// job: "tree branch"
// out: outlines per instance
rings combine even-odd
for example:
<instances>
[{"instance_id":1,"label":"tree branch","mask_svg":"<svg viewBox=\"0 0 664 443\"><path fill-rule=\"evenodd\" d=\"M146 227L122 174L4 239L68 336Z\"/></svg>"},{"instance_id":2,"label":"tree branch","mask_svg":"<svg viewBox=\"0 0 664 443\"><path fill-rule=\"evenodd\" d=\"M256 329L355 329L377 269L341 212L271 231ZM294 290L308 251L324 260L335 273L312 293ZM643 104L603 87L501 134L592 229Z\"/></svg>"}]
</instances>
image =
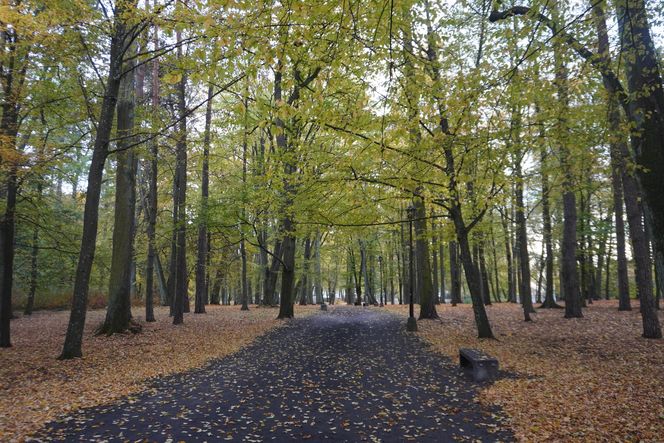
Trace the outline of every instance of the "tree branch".
<instances>
[{"instance_id":1,"label":"tree branch","mask_svg":"<svg viewBox=\"0 0 664 443\"><path fill-rule=\"evenodd\" d=\"M627 95L618 77L607 62L601 57L595 54L587 48L573 36L569 33L565 31L565 26L560 27L555 21L543 14L538 12L534 12L531 7L519 6L514 6L505 10L501 11L493 9L489 17L489 21L493 23L515 16L529 16L547 26L552 32L554 37L559 36L568 46L600 72L604 80L605 87L618 98L626 114L631 118L632 114ZM592 9L599 1L595 1L588 9ZM496 2L494 8L500 4L500 2Z\"/></svg>"}]
</instances>

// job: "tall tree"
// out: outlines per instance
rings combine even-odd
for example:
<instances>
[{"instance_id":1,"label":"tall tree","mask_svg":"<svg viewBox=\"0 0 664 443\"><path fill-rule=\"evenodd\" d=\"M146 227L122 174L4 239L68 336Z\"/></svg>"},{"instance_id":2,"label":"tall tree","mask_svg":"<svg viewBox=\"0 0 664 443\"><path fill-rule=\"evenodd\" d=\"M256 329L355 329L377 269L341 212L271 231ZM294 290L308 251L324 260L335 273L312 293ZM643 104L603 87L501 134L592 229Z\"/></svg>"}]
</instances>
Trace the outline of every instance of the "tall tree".
<instances>
[{"instance_id":1,"label":"tall tree","mask_svg":"<svg viewBox=\"0 0 664 443\"><path fill-rule=\"evenodd\" d=\"M248 113L249 85L248 78L245 77L245 85L243 97L243 120L242 143L242 194L240 224L240 235L241 273L241 310L245 311L249 309L248 305L249 301L249 281L247 276L248 268L246 246L246 239L244 225L246 222L246 194L248 151Z\"/></svg>"},{"instance_id":2,"label":"tall tree","mask_svg":"<svg viewBox=\"0 0 664 443\"><path fill-rule=\"evenodd\" d=\"M0 32L1 57L0 62L0 80L3 98L1 107L2 115L0 119L0 140L3 146L3 152L0 158L0 166L3 170L3 185L5 189L5 207L0 222L0 347L11 347L10 328L10 321L12 317L12 300L15 245L15 223L18 188L18 171L21 154L17 146L17 137L20 127L21 98L24 93L23 88L30 55L30 45L24 44L22 35L16 25L2 23L2 32Z\"/></svg>"},{"instance_id":3,"label":"tall tree","mask_svg":"<svg viewBox=\"0 0 664 443\"><path fill-rule=\"evenodd\" d=\"M90 275L95 252L99 212L99 204L104 166L106 161L120 83L124 75L122 68L126 52L133 39L133 27L127 21L129 17L126 12L135 6L136 0L118 0L113 11L113 22L109 55L109 69L99 116L88 177L83 223L83 231L72 299L71 312L64 344L60 359L70 359L82 356L82 340L87 308Z\"/></svg>"},{"instance_id":4,"label":"tall tree","mask_svg":"<svg viewBox=\"0 0 664 443\"><path fill-rule=\"evenodd\" d=\"M176 100L178 124L176 134L176 163L174 175L174 188L175 244L174 269L172 269L173 289L173 324L182 324L184 319L185 304L188 304L188 278L186 242L186 225L187 221L186 204L187 172L187 113L186 98L187 76L186 70L182 69L176 87ZM183 63L182 32L176 29L177 57L179 61Z\"/></svg>"},{"instance_id":5,"label":"tall tree","mask_svg":"<svg viewBox=\"0 0 664 443\"><path fill-rule=\"evenodd\" d=\"M159 260L156 250L156 228L158 201L158 155L159 149L158 140L156 136L149 143L150 148L148 166L148 192L146 202L147 232L148 246L145 281L146 285L145 305L146 309L146 322L155 322L153 303L154 287L154 274L155 262ZM156 121L159 109L159 62L157 56L151 62L151 109L153 126ZM153 49L156 53L159 48L158 28L153 24ZM158 280L161 288L163 278L160 263L158 267ZM153 1L153 10L157 9L157 0Z\"/></svg>"},{"instance_id":6,"label":"tall tree","mask_svg":"<svg viewBox=\"0 0 664 443\"><path fill-rule=\"evenodd\" d=\"M136 52L133 44L125 50L128 57L123 66L124 75L120 83L116 108L117 120L116 177L113 240L107 311L104 322L97 332L101 334L110 334L123 332L130 328L131 316L131 267L133 260L133 249L136 191L136 155L133 148L134 141L135 97L135 64L133 56Z\"/></svg>"},{"instance_id":7,"label":"tall tree","mask_svg":"<svg viewBox=\"0 0 664 443\"><path fill-rule=\"evenodd\" d=\"M438 126L435 134L437 143L441 148L445 161L445 171L448 182L448 191L451 197L444 204L453 222L460 253L461 260L470 292L476 326L479 338L494 338L481 294L481 282L478 268L473 261L469 241L469 231L479 220L483 216L483 212L468 224L465 219L457 175L456 159L452 148L453 146L454 135L450 128L443 97L438 49L436 41L432 31L432 26L428 23L427 30L428 41L427 52L428 69L433 83L433 95L438 116Z\"/></svg>"},{"instance_id":8,"label":"tall tree","mask_svg":"<svg viewBox=\"0 0 664 443\"><path fill-rule=\"evenodd\" d=\"M644 192L644 207L646 216L651 220L658 250L664 252L664 203L660 197L659 177L664 175L664 97L664 89L655 48L650 31L644 0L619 0L616 5L621 44L628 87L626 91L605 57L598 57L564 29L555 15L552 19L540 13L533 15L536 19L550 28L559 43L554 49L564 43L600 71L606 91L616 96L624 111L630 124L631 146L636 163L639 180ZM648 295L642 300L641 309L644 331L643 336L647 338L661 338L662 334L655 308L655 302L652 291L648 291L648 279L652 280L651 271L649 266L647 271L637 272L637 285L641 284ZM572 306L567 300L572 283L565 268L568 260L564 259L563 275L567 317L580 315L580 305L577 301L577 291L572 291ZM525 15L531 12L530 7L514 6L503 11L493 10L489 21L497 21L516 15ZM633 225L637 232L639 217L631 216L627 197L628 191L623 177L628 220L632 219L635 223L629 223L632 242L641 245L640 234L631 230ZM563 246L572 244L567 236L568 242L563 241ZM495 7L500 6L500 2L496 2Z\"/></svg>"},{"instance_id":9,"label":"tall tree","mask_svg":"<svg viewBox=\"0 0 664 443\"><path fill-rule=\"evenodd\" d=\"M196 273L195 313L205 313L205 305L207 298L207 268L209 252L207 223L208 213L209 179L209 160L210 138L212 111L213 87L211 83L208 87L203 145L203 156L201 176L201 195L198 234Z\"/></svg>"},{"instance_id":10,"label":"tall tree","mask_svg":"<svg viewBox=\"0 0 664 443\"><path fill-rule=\"evenodd\" d=\"M554 258L553 251L551 211L550 197L551 189L549 181L547 149L543 139L545 135L544 123L541 118L539 123L540 155L540 167L542 202L542 233L545 251L544 265L545 271L545 298L540 308L563 308L556 303L554 296L554 278L553 274L554 266ZM540 116L542 112L536 104L537 115Z\"/></svg>"}]
</instances>

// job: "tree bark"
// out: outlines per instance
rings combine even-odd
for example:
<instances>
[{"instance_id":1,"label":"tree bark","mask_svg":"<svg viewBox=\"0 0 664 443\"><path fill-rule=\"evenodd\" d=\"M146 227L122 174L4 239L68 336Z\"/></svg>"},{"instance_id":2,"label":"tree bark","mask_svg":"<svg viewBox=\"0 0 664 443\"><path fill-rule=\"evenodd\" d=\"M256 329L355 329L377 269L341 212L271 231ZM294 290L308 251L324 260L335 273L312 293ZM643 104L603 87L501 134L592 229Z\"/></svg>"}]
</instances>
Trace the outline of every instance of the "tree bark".
<instances>
[{"instance_id":1,"label":"tree bark","mask_svg":"<svg viewBox=\"0 0 664 443\"><path fill-rule=\"evenodd\" d=\"M429 259L429 241L427 237L426 222L426 211L423 198L419 196L413 197L413 203L415 207L415 216L414 225L416 238L415 240L416 254L415 261L418 271L416 275L418 279L418 288L420 303L420 311L418 319L437 319L439 317L436 311L431 276L431 269Z\"/></svg>"},{"instance_id":2,"label":"tree bark","mask_svg":"<svg viewBox=\"0 0 664 443\"><path fill-rule=\"evenodd\" d=\"M457 304L462 302L461 297L461 283L459 267L458 248L456 241L451 241L448 246L450 258L450 282L451 302L452 306L456 306Z\"/></svg>"},{"instance_id":3,"label":"tree bark","mask_svg":"<svg viewBox=\"0 0 664 443\"><path fill-rule=\"evenodd\" d=\"M17 137L21 123L19 116L21 105L22 88L30 55L28 50L20 49L22 43L16 29L3 26L3 64L1 72L2 93L2 116L0 120L0 136L7 155L0 156L0 164L7 169L5 180L5 209L0 220L0 347L11 347L11 339L10 322L13 317L12 300L15 247L16 204L19 186L18 179L18 167L20 151L17 147Z\"/></svg>"},{"instance_id":4,"label":"tree bark","mask_svg":"<svg viewBox=\"0 0 664 443\"><path fill-rule=\"evenodd\" d=\"M275 246L273 250L271 266L265 268L265 281L263 299L263 304L267 306L272 306L276 304L275 295L276 285L279 271L283 255L282 241L278 238L275 242Z\"/></svg>"},{"instance_id":5,"label":"tree bark","mask_svg":"<svg viewBox=\"0 0 664 443\"><path fill-rule=\"evenodd\" d=\"M556 303L554 296L554 274L553 270L554 264L554 257L552 241L552 226L550 210L550 201L549 197L550 191L549 179L545 164L546 160L546 149L543 145L541 149L541 155L540 160L542 171L541 170L542 190L542 207L543 229L543 239L545 247L545 294L544 301L539 308L563 308Z\"/></svg>"},{"instance_id":6,"label":"tree bark","mask_svg":"<svg viewBox=\"0 0 664 443\"><path fill-rule=\"evenodd\" d=\"M656 50L651 34L644 0L618 0L616 4L623 64L625 69L630 98L628 102L630 108L627 114L630 118L631 140L632 151L636 163L639 167L635 168L646 203L645 208L649 224L652 228L658 254L664 255L664 200L661 194L662 187L661 181L664 176L664 87ZM644 336L648 338L661 338L661 331L654 307L654 300L642 300L641 309L644 325Z\"/></svg>"},{"instance_id":7,"label":"tree bark","mask_svg":"<svg viewBox=\"0 0 664 443\"><path fill-rule=\"evenodd\" d=\"M438 242L437 231L436 227L435 218L432 217L432 221L431 226L432 236L431 245L433 258L432 262L433 292L434 304L440 304L439 287L438 272L439 268L438 259ZM432 216L434 215L432 212Z\"/></svg>"},{"instance_id":8,"label":"tree bark","mask_svg":"<svg viewBox=\"0 0 664 443\"><path fill-rule=\"evenodd\" d=\"M284 175L283 182L284 195L283 210L283 217L281 222L283 237L282 243L283 251L281 297L278 319L290 318L294 316L293 304L294 300L293 286L294 284L296 240L294 232L293 214L291 210L295 191L292 179L297 170L291 158L284 161L283 171ZM286 123L278 116L274 121L277 128L276 144L280 151L285 154L291 151L286 135ZM282 74L283 64L279 59L274 81L274 98L277 105L282 104Z\"/></svg>"},{"instance_id":9,"label":"tree bark","mask_svg":"<svg viewBox=\"0 0 664 443\"><path fill-rule=\"evenodd\" d=\"M105 320L102 326L98 329L97 333L110 335L124 332L130 328L131 318L131 270L133 258L133 249L135 218L136 184L136 155L132 147L135 115L135 64L132 60L123 64L124 75L120 84L116 108L117 116L117 158L114 221L109 289L109 297ZM136 51L130 49L127 53L131 56Z\"/></svg>"},{"instance_id":10,"label":"tree bark","mask_svg":"<svg viewBox=\"0 0 664 443\"><path fill-rule=\"evenodd\" d=\"M309 237L307 237L304 242L304 249L302 267L302 279L301 277L302 285L302 292L300 296L299 304L303 306L309 303L311 287L309 273L311 254L311 241Z\"/></svg>"},{"instance_id":11,"label":"tree bark","mask_svg":"<svg viewBox=\"0 0 664 443\"><path fill-rule=\"evenodd\" d=\"M148 178L149 182L146 210L148 247L146 269L146 322L152 322L156 321L154 314L154 304L153 300L154 292L154 276L155 260L158 260L156 249L156 226L158 202L158 141L156 137L150 141L150 153ZM159 65L158 58L155 57L151 65L151 107L153 122L155 122L159 108ZM153 50L157 50L159 46L158 33L158 28L154 24L153 35ZM157 274L160 288L163 280L163 274L159 263ZM156 10L158 0L154 0L154 7Z\"/></svg>"},{"instance_id":12,"label":"tree bark","mask_svg":"<svg viewBox=\"0 0 664 443\"><path fill-rule=\"evenodd\" d=\"M557 90L558 112L556 128L557 134L558 152L560 160L560 166L563 172L562 190L563 194L563 230L562 253L563 257L562 270L562 277L564 286L565 302L565 318L575 318L582 317L581 304L576 261L577 257L577 216L576 197L574 187L575 180L573 172L574 168L567 140L569 129L567 123L569 108L569 92L567 67L563 59L563 50L562 43L559 39L554 42L555 75L554 82Z\"/></svg>"},{"instance_id":13,"label":"tree bark","mask_svg":"<svg viewBox=\"0 0 664 443\"><path fill-rule=\"evenodd\" d=\"M210 138L212 111L213 85L209 84L208 88L205 119L205 123L203 145L203 155L201 185L201 198L198 230L196 280L195 306L194 313L205 313L205 303L208 297L207 277L208 245L207 213L209 189L209 160Z\"/></svg>"},{"instance_id":14,"label":"tree bark","mask_svg":"<svg viewBox=\"0 0 664 443\"><path fill-rule=\"evenodd\" d=\"M187 163L187 122L186 93L187 75L183 70L177 86L177 109L179 122L176 137L176 164L174 182L175 193L174 204L174 211L176 215L175 239L175 257L173 305L173 325L183 324L184 319L185 305L188 301L188 272L186 260L186 222L187 218L186 209ZM178 42L177 59L183 58L181 42L182 42L181 31L176 31L176 40Z\"/></svg>"},{"instance_id":15,"label":"tree bark","mask_svg":"<svg viewBox=\"0 0 664 443\"><path fill-rule=\"evenodd\" d=\"M533 312L531 286L531 278L526 221L523 192L523 176L521 164L521 158L518 158L515 163L516 193L516 218L518 242L520 261L521 286L519 291L522 298L523 312L525 321L531 321L530 313Z\"/></svg>"},{"instance_id":16,"label":"tree bark","mask_svg":"<svg viewBox=\"0 0 664 443\"><path fill-rule=\"evenodd\" d=\"M440 268L439 273L440 271L440 302L444 304L446 301L446 290L445 267L444 244L441 230L441 235L439 239L439 248Z\"/></svg>"},{"instance_id":17,"label":"tree bark","mask_svg":"<svg viewBox=\"0 0 664 443\"><path fill-rule=\"evenodd\" d=\"M100 195L104 165L108 154L108 148L121 78L125 43L129 37L126 24L123 20L126 11L135 5L135 0L118 0L114 14L115 19L111 41L109 63L109 72L103 97L87 182L88 186L86 194L83 223L83 231L72 299L71 311L63 349L59 359L69 359L83 356L81 346L86 314L90 274L95 252L97 233Z\"/></svg>"},{"instance_id":18,"label":"tree bark","mask_svg":"<svg viewBox=\"0 0 664 443\"><path fill-rule=\"evenodd\" d=\"M24 311L24 315L31 315L34 308L34 304L38 283L38 268L39 246L39 227L37 223L33 228L31 255L31 264L30 281L29 292ZM37 186L37 201L39 205L42 201L43 185L40 180Z\"/></svg>"},{"instance_id":19,"label":"tree bark","mask_svg":"<svg viewBox=\"0 0 664 443\"><path fill-rule=\"evenodd\" d=\"M630 235L632 241L637 289L639 295L643 325L643 336L647 338L662 338L662 333L655 307L650 256L647 237L642 218L642 207L640 203L640 189L644 184L644 174L639 173L640 183L627 167L631 157L624 139L617 138L612 147L612 154L615 154L616 165L621 174ZM646 73L641 70L656 66L656 61L640 50L634 50L636 43L634 31L643 38L643 50L647 53L650 39L645 16L639 15L645 12L641 9L644 5L638 1L633 4L634 21L625 19L626 10L624 2L619 2L618 9L622 48L625 53L636 58L628 63L634 62L637 64L626 69L630 91L642 90L644 78L648 78L656 86L651 99L661 102L659 118L664 110L664 94L661 89L661 78L658 73ZM641 119L638 114L653 104L647 100L638 97L634 104L637 108L631 110L632 118L636 118L638 132L632 132L632 148L638 159L642 143L653 143L652 135L654 118ZM620 117L616 103L616 94L605 79L605 87L610 94L609 117L612 129L620 131ZM605 62L610 61L608 50L608 38L602 28L603 11L596 9L596 23L600 40L600 52ZM652 177L645 173L647 183ZM628 299L622 303L628 307Z\"/></svg>"},{"instance_id":20,"label":"tree bark","mask_svg":"<svg viewBox=\"0 0 664 443\"><path fill-rule=\"evenodd\" d=\"M313 283L314 287L313 291L315 298L315 302L318 304L324 304L323 291L322 281L321 258L321 234L317 231L314 236L314 278Z\"/></svg>"},{"instance_id":21,"label":"tree bark","mask_svg":"<svg viewBox=\"0 0 664 443\"><path fill-rule=\"evenodd\" d=\"M514 276L514 270L512 250L512 246L510 240L511 236L507 220L507 207L501 213L501 220L504 234L505 250L507 265L507 275L508 285L507 302L513 302L515 298L516 288Z\"/></svg>"}]
</instances>

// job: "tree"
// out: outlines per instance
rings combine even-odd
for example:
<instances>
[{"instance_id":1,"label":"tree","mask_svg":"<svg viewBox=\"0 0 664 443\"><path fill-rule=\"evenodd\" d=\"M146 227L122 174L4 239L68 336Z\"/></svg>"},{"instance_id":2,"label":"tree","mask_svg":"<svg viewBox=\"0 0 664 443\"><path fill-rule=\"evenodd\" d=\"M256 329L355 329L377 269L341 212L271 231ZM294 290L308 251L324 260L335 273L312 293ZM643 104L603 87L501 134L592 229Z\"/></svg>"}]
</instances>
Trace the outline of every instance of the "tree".
<instances>
[{"instance_id":1,"label":"tree","mask_svg":"<svg viewBox=\"0 0 664 443\"><path fill-rule=\"evenodd\" d=\"M103 171L106 159L109 153L108 148L120 83L125 74L122 69L126 52L134 37L126 12L135 6L135 0L118 0L115 5L109 56L109 69L99 116L90 167L88 174L83 226L83 231L72 300L71 312L65 340L60 358L69 359L83 356L81 346L86 314L90 274L95 253L99 210L99 204Z\"/></svg>"},{"instance_id":2,"label":"tree","mask_svg":"<svg viewBox=\"0 0 664 443\"><path fill-rule=\"evenodd\" d=\"M148 180L149 182L147 196L145 200L147 223L148 248L145 279L146 283L146 293L145 297L146 311L146 321L151 322L155 321L153 304L154 284L153 279L154 275L155 261L158 265L158 280L161 287L163 276L160 270L159 258L156 251L156 229L158 202L158 158L159 148L157 136L150 143L150 154L148 166ZM159 103L159 59L155 57L151 64L151 109L153 122L155 121L158 113ZM152 40L153 40L153 50L157 51L159 47L158 27L154 25ZM154 0L153 7L157 9L157 0Z\"/></svg>"},{"instance_id":3,"label":"tree","mask_svg":"<svg viewBox=\"0 0 664 443\"><path fill-rule=\"evenodd\" d=\"M124 50L129 60L122 67L124 74L120 83L116 108L117 112L117 123L116 176L116 182L114 212L113 249L110 274L109 299L105 321L98 331L99 334L121 333L130 328L131 316L131 271L135 225L136 177L137 160L133 147L135 138L133 137L135 113L135 64L132 57L135 52L130 46Z\"/></svg>"},{"instance_id":4,"label":"tree","mask_svg":"<svg viewBox=\"0 0 664 443\"><path fill-rule=\"evenodd\" d=\"M201 195L198 234L196 273L195 313L205 313L205 303L207 299L208 284L207 279L207 266L209 255L207 220L208 215L207 211L209 192L209 159L210 139L212 112L213 87L210 83L208 87L203 146L203 156L201 182Z\"/></svg>"},{"instance_id":5,"label":"tree","mask_svg":"<svg viewBox=\"0 0 664 443\"><path fill-rule=\"evenodd\" d=\"M607 57L598 57L558 25L556 20L539 13L535 15L536 19L550 28L559 41L564 42L595 67L601 74L607 92L617 97L631 125L630 137L633 154L639 167L638 175L646 199L645 212L659 238L664 230L664 204L658 196L658 177L664 174L664 165L662 144L664 140L663 130L664 126L664 93L661 76L647 18L644 1L638 0L625 0L617 3L618 24L621 37L621 51L626 54L625 68L628 86L627 93L616 74L607 63ZM637 274L637 282L646 293L641 302L641 309L644 331L643 336L647 338L661 338L662 334L655 308L655 301L648 287L652 279L650 267L641 266ZM530 7L516 6L503 11L493 10L489 21L497 21L516 15L530 14ZM572 306L566 301L566 317L581 315L576 291L572 291ZM630 226L634 226L631 240L641 247L643 242L639 230L639 221L634 214ZM571 285L568 268L567 276L563 278L567 287ZM657 241L658 251L664 250L664 242ZM571 196L565 206L571 211ZM567 244L571 246L570 230ZM561 70L560 81L564 77ZM630 217L626 198L626 208ZM567 298L568 290L566 286L565 292Z\"/></svg>"},{"instance_id":6,"label":"tree","mask_svg":"<svg viewBox=\"0 0 664 443\"><path fill-rule=\"evenodd\" d=\"M2 48L0 68L0 81L2 88L3 102L1 107L2 115L0 119L0 142L4 145L0 165L3 170L3 184L5 188L5 206L0 225L0 347L11 347L10 330L10 321L12 317L12 300L15 247L14 243L15 233L15 222L18 187L18 167L21 155L17 145L17 138L21 123L19 119L22 104L23 88L30 55L30 45L23 42L24 37L16 26L6 26L3 22L3 30L0 34Z\"/></svg>"}]
</instances>

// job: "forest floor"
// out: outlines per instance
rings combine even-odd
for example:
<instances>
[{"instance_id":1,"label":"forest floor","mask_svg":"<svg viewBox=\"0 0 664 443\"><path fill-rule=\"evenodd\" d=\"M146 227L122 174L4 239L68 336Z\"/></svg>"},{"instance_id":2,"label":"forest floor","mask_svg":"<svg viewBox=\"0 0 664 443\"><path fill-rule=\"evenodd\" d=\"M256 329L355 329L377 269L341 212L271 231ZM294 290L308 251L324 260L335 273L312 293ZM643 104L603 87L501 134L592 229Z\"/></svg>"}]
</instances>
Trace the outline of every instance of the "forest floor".
<instances>
[{"instance_id":1,"label":"forest floor","mask_svg":"<svg viewBox=\"0 0 664 443\"><path fill-rule=\"evenodd\" d=\"M440 352L457 360L459 347L479 348L498 358L502 369L514 373L516 377L503 378L481 390L480 399L484 404L498 406L510 416L511 425L518 440L526 441L663 441L664 434L664 340L641 339L642 325L637 302L633 302L633 312L617 312L617 301L597 301L584 310L584 319L564 319L562 310L538 310L532 323L525 323L520 305L502 303L487 307L496 340L478 340L476 335L472 311L470 305L439 305L436 309L442 321L428 320L418 322L420 336L432 344ZM407 316L407 306L389 306L388 310ZM664 312L660 312L660 321L664 326Z\"/></svg>"},{"instance_id":2,"label":"forest floor","mask_svg":"<svg viewBox=\"0 0 664 443\"><path fill-rule=\"evenodd\" d=\"M146 425L146 413L158 424L160 414L182 424L170 429L188 441L196 438L195 433L223 423L227 439L240 436L257 441L280 434L285 439L368 439L381 437L385 441L411 438L422 442L441 429L451 438L512 439L501 429L507 425L519 441L661 441L664 434L664 340L641 339L641 319L636 302L632 312L618 312L616 301L599 301L584 310L583 319L564 319L562 310L538 310L532 323L524 323L519 305L502 303L487 308L497 340L477 340L471 306L438 305L441 321L420 320L417 336L403 333L408 306L370 307L330 307L330 313L310 316L320 312L318 306L296 307L296 321L284 323L275 320L276 309L253 308L245 314L236 307L208 307L208 315L186 315L184 326L172 327L165 308L157 309L158 322L145 325L142 333L100 338L92 334L103 318L104 311L89 312L82 360L58 362L69 312L42 312L12 321L14 348L0 350L0 441L23 440L48 422L61 436L86 435L91 439L102 431L121 432ZM475 347L497 357L508 375L491 384L477 386L455 372L459 347ZM198 385L214 387L212 405L209 392ZM179 404L180 398L191 399L187 404ZM51 422L69 416L68 422ZM205 418L214 410L213 421ZM413 422L413 414L424 419Z\"/></svg>"},{"instance_id":3,"label":"forest floor","mask_svg":"<svg viewBox=\"0 0 664 443\"><path fill-rule=\"evenodd\" d=\"M402 318L375 308L336 306L317 315L297 318L263 336L233 355L213 360L201 368L153 380L147 390L113 404L80 410L60 421L49 424L35 436L46 441L249 441L351 441L418 442L481 441L488 442L512 440L512 435L502 427L498 408L483 406L476 401L478 385L470 381L458 368L456 362L432 352L430 346L415 336L404 331Z\"/></svg>"},{"instance_id":4,"label":"forest floor","mask_svg":"<svg viewBox=\"0 0 664 443\"><path fill-rule=\"evenodd\" d=\"M104 320L105 310L88 311L83 346L84 358L67 361L55 360L61 350L69 316L69 311L38 311L29 317L22 317L12 321L12 348L0 349L0 441L22 440L47 422L81 408L114 402L120 398L144 390L152 378L175 373L202 366L209 361L235 352L269 330L284 324L276 319L278 309L251 307L250 312L241 312L239 306L208 306L206 315L185 314L184 325L173 326L166 307L155 307L157 322L147 323L140 321L145 315L135 307L134 313L144 329L138 334L123 334L111 336L95 336L94 331ZM319 311L318 306L295 306L296 316L304 316Z\"/></svg>"}]
</instances>

